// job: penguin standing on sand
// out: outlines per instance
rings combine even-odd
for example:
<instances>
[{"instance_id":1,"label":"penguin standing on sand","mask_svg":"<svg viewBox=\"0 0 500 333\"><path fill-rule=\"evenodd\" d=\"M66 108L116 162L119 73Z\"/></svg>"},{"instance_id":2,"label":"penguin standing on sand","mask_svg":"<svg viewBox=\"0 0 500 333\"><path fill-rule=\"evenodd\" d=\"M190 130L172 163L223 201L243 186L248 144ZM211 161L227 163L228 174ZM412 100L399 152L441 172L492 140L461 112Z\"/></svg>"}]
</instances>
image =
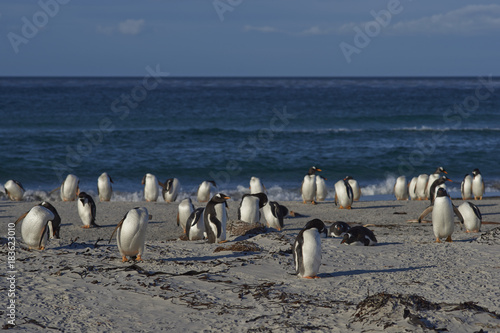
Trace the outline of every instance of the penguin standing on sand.
<instances>
[{"instance_id":1,"label":"penguin standing on sand","mask_svg":"<svg viewBox=\"0 0 500 333\"><path fill-rule=\"evenodd\" d=\"M187 199L182 200L178 207L177 221L177 225L182 227L184 232L185 233L186 233L187 225L187 221L190 216L195 209L191 199L189 198L185 198Z\"/></svg>"},{"instance_id":2,"label":"penguin standing on sand","mask_svg":"<svg viewBox=\"0 0 500 333\"><path fill-rule=\"evenodd\" d=\"M266 193L266 189L265 187L259 178L255 177L251 177L250 182L250 187L249 185L250 193L253 194L262 193Z\"/></svg>"},{"instance_id":3,"label":"penguin standing on sand","mask_svg":"<svg viewBox=\"0 0 500 333\"><path fill-rule=\"evenodd\" d=\"M351 176L348 176L344 179L347 180L352 189L353 195L353 201L359 201L361 194L361 190L357 181Z\"/></svg>"},{"instance_id":4,"label":"penguin standing on sand","mask_svg":"<svg viewBox=\"0 0 500 333\"><path fill-rule=\"evenodd\" d=\"M141 184L144 185L144 194L145 200L149 202L156 202L159 194L158 187L159 183L155 175L148 173L143 177Z\"/></svg>"},{"instance_id":5,"label":"penguin standing on sand","mask_svg":"<svg viewBox=\"0 0 500 333\"><path fill-rule=\"evenodd\" d=\"M269 201L264 205L263 210L265 219L269 228L274 228L280 231L284 228L284 218L288 213L288 209L284 206L275 201Z\"/></svg>"},{"instance_id":6,"label":"penguin standing on sand","mask_svg":"<svg viewBox=\"0 0 500 333\"><path fill-rule=\"evenodd\" d=\"M408 188L406 178L405 176L401 176L397 178L394 188L394 193L397 200L408 200L409 192L408 193Z\"/></svg>"},{"instance_id":7,"label":"penguin standing on sand","mask_svg":"<svg viewBox=\"0 0 500 333\"><path fill-rule=\"evenodd\" d=\"M436 196L437 191L439 188L443 188L446 189L446 184L445 186L446 181L448 181L452 182L453 181L446 176L444 175L435 180L434 182L431 186L429 192L429 198L431 202L432 205L434 201Z\"/></svg>"},{"instance_id":8,"label":"penguin standing on sand","mask_svg":"<svg viewBox=\"0 0 500 333\"><path fill-rule=\"evenodd\" d=\"M109 175L105 172L99 176L98 181L98 195L101 202L108 201L110 201L113 192L111 183L113 183L113 181Z\"/></svg>"},{"instance_id":9,"label":"penguin standing on sand","mask_svg":"<svg viewBox=\"0 0 500 333\"><path fill-rule=\"evenodd\" d=\"M308 173L304 177L304 179L301 186L301 193L304 205L308 202L311 202L312 204L316 204L315 199L317 187L316 189L316 180L315 173L318 172L322 171L322 170L314 166L309 169Z\"/></svg>"},{"instance_id":10,"label":"penguin standing on sand","mask_svg":"<svg viewBox=\"0 0 500 333\"><path fill-rule=\"evenodd\" d=\"M87 229L93 227L99 227L95 222L96 214L96 206L94 201L91 196L84 192L81 192L78 197L77 205L78 207L78 212L83 224L83 228Z\"/></svg>"},{"instance_id":11,"label":"penguin standing on sand","mask_svg":"<svg viewBox=\"0 0 500 333\"><path fill-rule=\"evenodd\" d=\"M345 222L339 221L332 224L329 231L331 237L343 237L345 233L349 231L350 229L350 225Z\"/></svg>"},{"instance_id":12,"label":"penguin standing on sand","mask_svg":"<svg viewBox=\"0 0 500 333\"><path fill-rule=\"evenodd\" d=\"M440 178L441 173L447 174L447 171L442 167L438 167L434 172L434 173L429 175L426 188L427 199L432 200L430 194L430 189L433 183Z\"/></svg>"},{"instance_id":13,"label":"penguin standing on sand","mask_svg":"<svg viewBox=\"0 0 500 333\"><path fill-rule=\"evenodd\" d=\"M416 184L415 191L417 195L417 200L425 200L427 199L427 195L426 190L429 177L427 174L422 174L418 176Z\"/></svg>"},{"instance_id":14,"label":"penguin standing on sand","mask_svg":"<svg viewBox=\"0 0 500 333\"><path fill-rule=\"evenodd\" d=\"M46 245L47 239L49 238L50 230L49 224L51 224L55 217L53 213L48 209L41 205L38 205L33 207L30 211L19 218L15 223L16 224L23 220L21 228L21 235L24 242L30 249L44 250Z\"/></svg>"},{"instance_id":15,"label":"penguin standing on sand","mask_svg":"<svg viewBox=\"0 0 500 333\"><path fill-rule=\"evenodd\" d=\"M79 193L79 178L76 176L72 174L68 174L65 180L62 184L60 188L60 192L62 201L75 201Z\"/></svg>"},{"instance_id":16,"label":"penguin standing on sand","mask_svg":"<svg viewBox=\"0 0 500 333\"><path fill-rule=\"evenodd\" d=\"M461 184L461 190L462 200L471 200L472 198L472 186L473 178L468 174L466 174Z\"/></svg>"},{"instance_id":17,"label":"penguin standing on sand","mask_svg":"<svg viewBox=\"0 0 500 333\"><path fill-rule=\"evenodd\" d=\"M264 207L268 200L266 193L258 193L256 194L246 194L242 197L238 211L238 220L243 221L249 223L255 223L260 222L261 213L260 212L260 208Z\"/></svg>"},{"instance_id":18,"label":"penguin standing on sand","mask_svg":"<svg viewBox=\"0 0 500 333\"><path fill-rule=\"evenodd\" d=\"M335 185L335 205L339 205L339 209L351 209L351 208L353 201L353 192L351 187L349 183L346 179L342 179L344 180L339 180Z\"/></svg>"},{"instance_id":19,"label":"penguin standing on sand","mask_svg":"<svg viewBox=\"0 0 500 333\"><path fill-rule=\"evenodd\" d=\"M117 246L122 257L122 262L127 262L127 255L138 261L143 261L142 256L144 252L147 226L150 219L152 218L145 207L137 207L130 210L118 224L111 236L109 241L110 243L112 238L116 231Z\"/></svg>"},{"instance_id":20,"label":"penguin standing on sand","mask_svg":"<svg viewBox=\"0 0 500 333\"><path fill-rule=\"evenodd\" d=\"M12 202L13 201L22 201L25 190L21 183L16 180L8 180L4 185L4 187L6 194Z\"/></svg>"},{"instance_id":21,"label":"penguin standing on sand","mask_svg":"<svg viewBox=\"0 0 500 333\"><path fill-rule=\"evenodd\" d=\"M436 242L440 243L443 238L448 242L452 242L451 236L454 230L454 212L463 224L463 218L460 212L452 203L445 189L439 188L433 205L429 206L419 217L418 222L420 223L425 216L432 212L432 222L434 234L436 238Z\"/></svg>"},{"instance_id":22,"label":"penguin standing on sand","mask_svg":"<svg viewBox=\"0 0 500 333\"><path fill-rule=\"evenodd\" d=\"M197 201L200 202L207 202L210 200L211 190L211 186L216 187L217 187L215 181L209 180L207 181L203 181L199 186L197 192Z\"/></svg>"},{"instance_id":23,"label":"penguin standing on sand","mask_svg":"<svg viewBox=\"0 0 500 333\"><path fill-rule=\"evenodd\" d=\"M163 182L162 191L162 195L165 201L166 202L170 203L175 201L178 195L180 187L180 183L178 179L176 178L168 178L164 184Z\"/></svg>"},{"instance_id":24,"label":"penguin standing on sand","mask_svg":"<svg viewBox=\"0 0 500 333\"><path fill-rule=\"evenodd\" d=\"M408 187L408 192L411 200L418 200L418 196L416 192L416 186L418 178L417 177L413 177L410 182L409 186Z\"/></svg>"},{"instance_id":25,"label":"penguin standing on sand","mask_svg":"<svg viewBox=\"0 0 500 333\"><path fill-rule=\"evenodd\" d=\"M341 244L351 245L366 246L372 246L378 243L376 238L373 232L367 228L362 226L356 226L351 228L344 234Z\"/></svg>"},{"instance_id":26,"label":"penguin standing on sand","mask_svg":"<svg viewBox=\"0 0 500 333\"><path fill-rule=\"evenodd\" d=\"M482 221L482 216L478 207L470 202L463 202L458 208L463 218L463 222L467 233L472 232L479 232L481 227Z\"/></svg>"},{"instance_id":27,"label":"penguin standing on sand","mask_svg":"<svg viewBox=\"0 0 500 333\"><path fill-rule=\"evenodd\" d=\"M477 168L473 170L472 175L473 173L472 189L474 200L482 200L482 198L485 192L484 187L484 182L481 174L479 170Z\"/></svg>"},{"instance_id":28,"label":"penguin standing on sand","mask_svg":"<svg viewBox=\"0 0 500 333\"><path fill-rule=\"evenodd\" d=\"M319 278L317 275L321 264L321 236L323 233L326 238L327 230L322 220L315 219L308 222L305 226L299 233L296 238L293 247L293 252L296 274L302 278L312 279Z\"/></svg>"},{"instance_id":29,"label":"penguin standing on sand","mask_svg":"<svg viewBox=\"0 0 500 333\"><path fill-rule=\"evenodd\" d=\"M221 193L216 193L207 204L205 208L203 217L205 226L205 229L209 243L220 243L226 241L226 225L227 221L226 200L231 198Z\"/></svg>"},{"instance_id":30,"label":"penguin standing on sand","mask_svg":"<svg viewBox=\"0 0 500 333\"><path fill-rule=\"evenodd\" d=\"M186 234L189 240L202 240L204 237L205 229L204 220L203 216L204 208L198 208L192 212L187 221L186 226Z\"/></svg>"},{"instance_id":31,"label":"penguin standing on sand","mask_svg":"<svg viewBox=\"0 0 500 333\"><path fill-rule=\"evenodd\" d=\"M324 177L319 175L316 175L316 201L319 202L323 201L326 199L328 192L327 186L325 181L328 179Z\"/></svg>"}]
</instances>

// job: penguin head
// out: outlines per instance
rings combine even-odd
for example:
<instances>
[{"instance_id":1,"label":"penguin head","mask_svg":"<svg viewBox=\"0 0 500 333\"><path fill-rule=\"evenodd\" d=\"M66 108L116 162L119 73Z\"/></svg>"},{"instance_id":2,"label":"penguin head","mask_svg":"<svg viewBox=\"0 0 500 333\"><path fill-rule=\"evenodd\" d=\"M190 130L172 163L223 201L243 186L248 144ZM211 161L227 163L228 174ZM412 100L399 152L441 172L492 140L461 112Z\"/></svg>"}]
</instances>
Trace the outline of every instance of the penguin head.
<instances>
[{"instance_id":1,"label":"penguin head","mask_svg":"<svg viewBox=\"0 0 500 333\"><path fill-rule=\"evenodd\" d=\"M440 166L441 167L438 167L434 173L436 174L443 173L447 174L447 172L444 168Z\"/></svg>"},{"instance_id":2,"label":"penguin head","mask_svg":"<svg viewBox=\"0 0 500 333\"><path fill-rule=\"evenodd\" d=\"M212 197L210 201L217 202L215 203L220 203L224 202L229 199L230 199L230 197L222 193L217 193Z\"/></svg>"},{"instance_id":3,"label":"penguin head","mask_svg":"<svg viewBox=\"0 0 500 333\"><path fill-rule=\"evenodd\" d=\"M330 228L330 236L335 237L339 237L344 235L350 228L348 224L344 222L335 222Z\"/></svg>"},{"instance_id":4,"label":"penguin head","mask_svg":"<svg viewBox=\"0 0 500 333\"><path fill-rule=\"evenodd\" d=\"M474 177L475 176L481 174L479 170L480 169L475 168L477 169L474 169L472 173Z\"/></svg>"},{"instance_id":5,"label":"penguin head","mask_svg":"<svg viewBox=\"0 0 500 333\"><path fill-rule=\"evenodd\" d=\"M443 188L439 188L437 193L436 196L437 197L447 197L448 195L447 191Z\"/></svg>"},{"instance_id":6,"label":"penguin head","mask_svg":"<svg viewBox=\"0 0 500 333\"><path fill-rule=\"evenodd\" d=\"M319 219L314 219L310 221L305 225L304 230L316 228L322 237L326 237L327 235L327 229L324 223Z\"/></svg>"},{"instance_id":7,"label":"penguin head","mask_svg":"<svg viewBox=\"0 0 500 333\"><path fill-rule=\"evenodd\" d=\"M206 182L210 183L215 187L217 187L216 182L213 180L209 180Z\"/></svg>"},{"instance_id":8,"label":"penguin head","mask_svg":"<svg viewBox=\"0 0 500 333\"><path fill-rule=\"evenodd\" d=\"M321 172L322 170L314 166L313 166L309 169L308 174L309 175L313 175L317 172Z\"/></svg>"},{"instance_id":9,"label":"penguin head","mask_svg":"<svg viewBox=\"0 0 500 333\"><path fill-rule=\"evenodd\" d=\"M258 198L259 198L259 208L260 208L264 207L267 203L268 202L268 198L266 194L264 193L257 193L252 195Z\"/></svg>"},{"instance_id":10,"label":"penguin head","mask_svg":"<svg viewBox=\"0 0 500 333\"><path fill-rule=\"evenodd\" d=\"M441 184L443 184L447 181L454 182L451 179L444 175L439 178L441 179L439 179Z\"/></svg>"},{"instance_id":11,"label":"penguin head","mask_svg":"<svg viewBox=\"0 0 500 333\"><path fill-rule=\"evenodd\" d=\"M164 187L167 192L169 192L171 187L172 187L173 181L174 179L172 178L170 178L166 180L164 184Z\"/></svg>"},{"instance_id":12,"label":"penguin head","mask_svg":"<svg viewBox=\"0 0 500 333\"><path fill-rule=\"evenodd\" d=\"M347 176L343 179L346 181L348 181L354 179L352 176Z\"/></svg>"}]
</instances>

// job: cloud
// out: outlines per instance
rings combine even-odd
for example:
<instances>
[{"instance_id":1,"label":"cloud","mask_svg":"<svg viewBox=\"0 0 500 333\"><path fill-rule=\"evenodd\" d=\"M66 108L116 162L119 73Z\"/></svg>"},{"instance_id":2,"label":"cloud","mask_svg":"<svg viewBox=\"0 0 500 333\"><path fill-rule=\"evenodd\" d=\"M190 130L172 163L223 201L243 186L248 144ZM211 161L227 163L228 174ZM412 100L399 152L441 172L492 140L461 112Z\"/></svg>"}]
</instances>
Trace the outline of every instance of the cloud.
<instances>
[{"instance_id":1,"label":"cloud","mask_svg":"<svg viewBox=\"0 0 500 333\"><path fill-rule=\"evenodd\" d=\"M135 35L139 34L142 30L145 22L143 19L136 20L132 19L128 19L124 21L119 23L118 27L118 31L123 34L131 35Z\"/></svg>"},{"instance_id":2,"label":"cloud","mask_svg":"<svg viewBox=\"0 0 500 333\"><path fill-rule=\"evenodd\" d=\"M126 21L120 22L115 26L104 26L98 25L96 28L96 32L100 34L109 35L109 36L114 34L117 32L126 35L136 35L140 33L143 29L146 20L140 19L136 20L132 19L127 19Z\"/></svg>"}]
</instances>

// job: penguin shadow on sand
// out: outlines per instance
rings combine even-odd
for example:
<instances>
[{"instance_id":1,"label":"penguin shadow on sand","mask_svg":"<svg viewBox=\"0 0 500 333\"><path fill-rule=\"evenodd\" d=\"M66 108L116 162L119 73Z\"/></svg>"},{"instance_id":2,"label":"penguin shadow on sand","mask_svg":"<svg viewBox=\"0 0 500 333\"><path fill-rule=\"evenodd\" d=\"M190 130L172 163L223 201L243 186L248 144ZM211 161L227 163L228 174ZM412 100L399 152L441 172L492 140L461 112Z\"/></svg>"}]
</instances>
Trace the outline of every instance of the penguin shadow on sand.
<instances>
[{"instance_id":1,"label":"penguin shadow on sand","mask_svg":"<svg viewBox=\"0 0 500 333\"><path fill-rule=\"evenodd\" d=\"M212 255L193 257L183 257L169 258L157 259L158 261L163 262L186 262L186 263L195 261L196 262L208 262L216 260L227 259L237 259L243 257L247 257L252 254L256 254L259 252L239 252L223 251L220 255L216 255L210 256Z\"/></svg>"},{"instance_id":2,"label":"penguin shadow on sand","mask_svg":"<svg viewBox=\"0 0 500 333\"><path fill-rule=\"evenodd\" d=\"M361 270L339 271L331 273L322 273L318 274L318 277L323 278L328 278L346 276L352 276L365 274L378 273L386 273L407 272L417 270L433 268L437 268L437 265L431 265L427 266L412 267L400 268L392 268L384 269L376 270L378 269L368 270Z\"/></svg>"},{"instance_id":3,"label":"penguin shadow on sand","mask_svg":"<svg viewBox=\"0 0 500 333\"><path fill-rule=\"evenodd\" d=\"M368 209L385 208L392 208L401 207L404 205L396 204L394 205L383 205L375 206L357 207L353 207L353 209Z\"/></svg>"}]
</instances>

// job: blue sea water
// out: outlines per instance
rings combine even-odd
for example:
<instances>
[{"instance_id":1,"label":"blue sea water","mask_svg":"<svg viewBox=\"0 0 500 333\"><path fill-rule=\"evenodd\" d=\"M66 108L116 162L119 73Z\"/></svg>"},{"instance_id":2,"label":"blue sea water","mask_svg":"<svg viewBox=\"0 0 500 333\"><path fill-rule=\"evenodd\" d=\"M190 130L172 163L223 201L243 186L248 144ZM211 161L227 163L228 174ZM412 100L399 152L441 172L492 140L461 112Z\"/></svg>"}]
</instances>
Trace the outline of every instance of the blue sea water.
<instances>
[{"instance_id":1,"label":"blue sea water","mask_svg":"<svg viewBox=\"0 0 500 333\"><path fill-rule=\"evenodd\" d=\"M49 191L60 185L67 173L79 176L81 190L96 193L97 176L106 171L113 177L117 200L141 200L141 178L149 171L162 181L176 176L182 184L182 196L192 195L202 180L215 179L220 191L240 194L247 190L250 176L259 176L276 200L300 200L299 187L310 166L321 167L331 189L336 181L348 175L357 179L363 189L365 200L390 194L397 175L406 175L409 179L422 173L431 173L439 166L443 166L455 182L450 189L457 195L463 175L479 167L485 180L488 195L497 195L500 190L500 79L486 76L465 78L165 78L146 84L142 78L0 78L0 184L12 179L19 180L30 193Z\"/></svg>"}]
</instances>

